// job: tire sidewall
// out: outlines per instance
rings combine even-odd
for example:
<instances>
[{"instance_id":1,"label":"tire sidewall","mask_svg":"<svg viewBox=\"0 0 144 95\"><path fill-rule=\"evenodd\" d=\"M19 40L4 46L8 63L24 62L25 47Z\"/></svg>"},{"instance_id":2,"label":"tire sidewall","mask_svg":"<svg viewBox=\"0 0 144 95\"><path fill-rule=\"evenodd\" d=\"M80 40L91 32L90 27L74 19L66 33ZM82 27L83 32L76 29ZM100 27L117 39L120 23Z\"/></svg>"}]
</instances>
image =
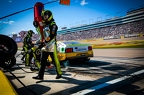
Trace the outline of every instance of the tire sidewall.
<instances>
[{"instance_id":1,"label":"tire sidewall","mask_svg":"<svg viewBox=\"0 0 144 95\"><path fill-rule=\"evenodd\" d=\"M0 44L1 44L7 47L9 50L8 52L0 52L0 60L8 61L6 60L8 60L15 55L18 49L18 47L15 41L11 38L5 35L0 34Z\"/></svg>"}]
</instances>

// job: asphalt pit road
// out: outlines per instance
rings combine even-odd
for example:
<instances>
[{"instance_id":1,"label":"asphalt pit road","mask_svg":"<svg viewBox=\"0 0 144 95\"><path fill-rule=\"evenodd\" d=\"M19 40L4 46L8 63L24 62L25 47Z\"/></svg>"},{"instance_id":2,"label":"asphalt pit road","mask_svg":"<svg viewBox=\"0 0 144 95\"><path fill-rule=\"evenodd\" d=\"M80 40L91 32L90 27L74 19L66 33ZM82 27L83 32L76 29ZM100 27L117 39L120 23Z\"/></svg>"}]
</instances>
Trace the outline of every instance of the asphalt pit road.
<instances>
[{"instance_id":1,"label":"asphalt pit road","mask_svg":"<svg viewBox=\"0 0 144 95\"><path fill-rule=\"evenodd\" d=\"M134 59L144 59L144 57L134 57L136 58L131 58Z\"/></svg>"},{"instance_id":2,"label":"asphalt pit road","mask_svg":"<svg viewBox=\"0 0 144 95\"><path fill-rule=\"evenodd\" d=\"M87 62L70 62L69 66L72 67L87 67L85 66L94 67L103 66L112 64L113 63L102 61L97 61L91 60Z\"/></svg>"},{"instance_id":3,"label":"asphalt pit road","mask_svg":"<svg viewBox=\"0 0 144 95\"><path fill-rule=\"evenodd\" d=\"M25 88L25 87L23 87L18 89L17 93L18 93L18 95L42 95L49 91L51 88L47 86L39 85L39 84L32 84L32 85L27 86L28 89ZM41 89L38 88L41 88ZM41 90L41 89L43 89Z\"/></svg>"},{"instance_id":4,"label":"asphalt pit road","mask_svg":"<svg viewBox=\"0 0 144 95\"><path fill-rule=\"evenodd\" d=\"M91 70L87 69L85 69L81 70L83 69L70 68L69 67L68 72L72 72L80 75L87 76L91 77L96 78L99 76L99 77L102 76L107 76L109 75L105 74L105 72L100 71L102 70L94 69L89 69Z\"/></svg>"},{"instance_id":5,"label":"asphalt pit road","mask_svg":"<svg viewBox=\"0 0 144 95\"><path fill-rule=\"evenodd\" d=\"M17 79L13 76L9 75L7 75L7 78L11 80ZM21 76L20 75L16 76L18 79L25 78L25 76Z\"/></svg>"},{"instance_id":6,"label":"asphalt pit road","mask_svg":"<svg viewBox=\"0 0 144 95\"><path fill-rule=\"evenodd\" d=\"M127 68L119 66L115 65L117 66L107 67L101 67L102 69L107 70L114 71L125 70Z\"/></svg>"}]
</instances>

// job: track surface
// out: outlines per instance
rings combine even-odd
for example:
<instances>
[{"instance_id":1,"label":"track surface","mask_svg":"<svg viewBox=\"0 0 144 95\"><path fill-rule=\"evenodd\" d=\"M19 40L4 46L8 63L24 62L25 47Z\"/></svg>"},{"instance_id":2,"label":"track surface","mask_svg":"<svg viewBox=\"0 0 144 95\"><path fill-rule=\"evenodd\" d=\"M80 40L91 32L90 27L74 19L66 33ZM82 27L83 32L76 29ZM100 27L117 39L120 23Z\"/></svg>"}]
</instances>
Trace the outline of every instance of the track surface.
<instances>
[{"instance_id":1,"label":"track surface","mask_svg":"<svg viewBox=\"0 0 144 95\"><path fill-rule=\"evenodd\" d=\"M32 79L32 77L37 75L37 72L31 72L27 67L26 69L20 59L21 57L20 55L17 59L17 65L11 70L12 72L26 87L25 87L8 72L6 71L5 73L10 80L14 86L19 95L33 95L34 93L37 95L69 95L73 94L76 95L78 92L78 95L82 95L82 93L88 95L144 95L144 71L143 73L144 65L144 48L125 48L121 49L94 49L94 57L88 62L74 62L70 63L69 67L66 72L63 67L62 69L63 73L63 78L56 80L55 78L56 74L54 68L50 69L46 69L45 74L44 80L42 81ZM23 70L18 67L19 66L24 69ZM20 51L17 52L20 53Z\"/></svg>"}]
</instances>

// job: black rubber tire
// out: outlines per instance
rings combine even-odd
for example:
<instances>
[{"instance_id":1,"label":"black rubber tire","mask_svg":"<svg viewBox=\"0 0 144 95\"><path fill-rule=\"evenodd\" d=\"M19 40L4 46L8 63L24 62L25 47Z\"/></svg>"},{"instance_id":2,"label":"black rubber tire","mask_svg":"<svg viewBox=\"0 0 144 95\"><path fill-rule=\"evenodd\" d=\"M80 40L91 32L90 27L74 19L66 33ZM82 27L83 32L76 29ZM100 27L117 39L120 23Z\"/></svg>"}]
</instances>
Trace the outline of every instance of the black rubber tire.
<instances>
[{"instance_id":1,"label":"black rubber tire","mask_svg":"<svg viewBox=\"0 0 144 95\"><path fill-rule=\"evenodd\" d=\"M84 62L86 62L90 60L90 58L86 58L81 60Z\"/></svg>"},{"instance_id":2,"label":"black rubber tire","mask_svg":"<svg viewBox=\"0 0 144 95\"><path fill-rule=\"evenodd\" d=\"M5 68L9 68L13 67L16 63L16 59L13 55L13 57L9 59L9 60L5 62L1 61L0 67Z\"/></svg>"},{"instance_id":3,"label":"black rubber tire","mask_svg":"<svg viewBox=\"0 0 144 95\"><path fill-rule=\"evenodd\" d=\"M3 45L7 47L8 49L8 51L7 52L1 51L0 52L0 60L4 62L6 62L15 55L18 49L18 47L15 41L11 38L5 35L1 34L0 35L0 45Z\"/></svg>"},{"instance_id":4,"label":"black rubber tire","mask_svg":"<svg viewBox=\"0 0 144 95\"><path fill-rule=\"evenodd\" d=\"M10 68L14 66L16 63L16 59L17 58L13 57L10 59L6 62L5 61L6 67L6 68Z\"/></svg>"}]
</instances>

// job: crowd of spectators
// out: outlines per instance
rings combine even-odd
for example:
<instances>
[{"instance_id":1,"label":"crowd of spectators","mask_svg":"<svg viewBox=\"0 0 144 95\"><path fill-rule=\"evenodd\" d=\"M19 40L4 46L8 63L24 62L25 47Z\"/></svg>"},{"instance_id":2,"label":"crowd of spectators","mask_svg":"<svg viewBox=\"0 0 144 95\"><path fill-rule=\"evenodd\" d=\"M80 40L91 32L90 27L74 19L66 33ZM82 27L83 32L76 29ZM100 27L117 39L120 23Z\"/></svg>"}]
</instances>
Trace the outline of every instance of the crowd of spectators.
<instances>
[{"instance_id":1,"label":"crowd of spectators","mask_svg":"<svg viewBox=\"0 0 144 95\"><path fill-rule=\"evenodd\" d=\"M119 37L127 35L136 34L144 34L144 20L140 20L140 21L133 22L122 24L110 26L98 28L90 29L81 31L69 32L65 34L60 34L57 36L57 40L76 40L91 39L106 38L115 37L119 38Z\"/></svg>"},{"instance_id":2,"label":"crowd of spectators","mask_svg":"<svg viewBox=\"0 0 144 95\"><path fill-rule=\"evenodd\" d=\"M103 39L116 38L121 38L119 37L124 36L128 37L130 35L140 34L144 34L144 20L140 20L140 21L133 22L122 24L115 25L111 26L103 27L91 29L81 31L69 32L68 32L64 34L60 34L57 36L57 40L59 41L64 40L77 40L92 39L105 38ZM27 33L27 31L22 31L19 33L20 37L14 36L13 38L19 42L21 42ZM39 35L38 34L34 34L32 38L33 40L37 40L39 37Z\"/></svg>"}]
</instances>

